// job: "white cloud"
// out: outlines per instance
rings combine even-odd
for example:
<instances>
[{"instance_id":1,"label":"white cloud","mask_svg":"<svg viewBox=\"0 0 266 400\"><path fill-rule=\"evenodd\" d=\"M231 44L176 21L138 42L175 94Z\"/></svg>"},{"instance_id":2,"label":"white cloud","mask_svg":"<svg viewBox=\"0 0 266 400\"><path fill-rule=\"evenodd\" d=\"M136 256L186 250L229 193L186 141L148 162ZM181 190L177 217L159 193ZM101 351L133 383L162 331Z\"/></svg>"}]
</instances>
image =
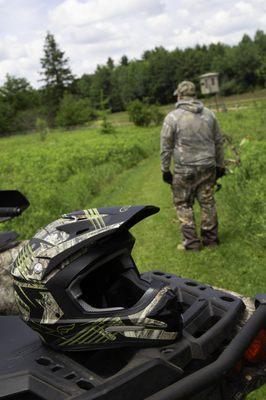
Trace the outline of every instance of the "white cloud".
<instances>
[{"instance_id":1,"label":"white cloud","mask_svg":"<svg viewBox=\"0 0 266 400\"><path fill-rule=\"evenodd\" d=\"M235 9L240 11L242 13L249 14L254 12L254 5L247 2L239 1L241 2L236 3L235 5Z\"/></svg>"},{"instance_id":2,"label":"white cloud","mask_svg":"<svg viewBox=\"0 0 266 400\"><path fill-rule=\"evenodd\" d=\"M59 26L64 27L71 25L78 26L83 26L92 23L113 19L134 16L139 13L143 16L160 13L163 8L160 0L145 0L145 2L138 0L92 0L84 2L80 2L79 0L66 0L50 12L51 21Z\"/></svg>"},{"instance_id":3,"label":"white cloud","mask_svg":"<svg viewBox=\"0 0 266 400\"><path fill-rule=\"evenodd\" d=\"M23 47L16 36L14 36L6 35L2 40L0 43L0 51L1 57L0 55L1 60L6 60L11 59L16 60L21 57L26 56L26 50L24 45Z\"/></svg>"},{"instance_id":4,"label":"white cloud","mask_svg":"<svg viewBox=\"0 0 266 400\"><path fill-rule=\"evenodd\" d=\"M144 51L161 45L171 50L177 47L183 48L194 45L221 41L230 44L238 43L244 33L253 35L257 29L265 29L266 23L266 0L240 0L233 3L228 0L196 0L63 0L14 0L10 1L0 0L0 84L6 73L10 73L27 77L32 83L37 84L44 39L47 30L54 34L61 48L70 59L73 72L78 76L84 73L94 71L97 64L106 62L109 56L118 61L124 53L131 58L139 58Z\"/></svg>"}]
</instances>

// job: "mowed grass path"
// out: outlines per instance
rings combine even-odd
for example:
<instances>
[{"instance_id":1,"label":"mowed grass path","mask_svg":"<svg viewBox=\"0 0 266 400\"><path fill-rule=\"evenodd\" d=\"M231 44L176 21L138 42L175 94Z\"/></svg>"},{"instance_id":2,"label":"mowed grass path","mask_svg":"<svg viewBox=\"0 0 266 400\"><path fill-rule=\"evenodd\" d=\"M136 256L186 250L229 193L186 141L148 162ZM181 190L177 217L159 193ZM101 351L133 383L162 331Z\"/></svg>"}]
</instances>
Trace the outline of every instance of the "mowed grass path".
<instances>
[{"instance_id":1,"label":"mowed grass path","mask_svg":"<svg viewBox=\"0 0 266 400\"><path fill-rule=\"evenodd\" d=\"M158 269L201 281L208 284L230 289L249 296L265 292L265 271L263 254L252 249L252 244L244 243L228 228L233 226L228 220L228 216L223 206L225 193L221 191L216 195L220 224L220 231L221 245L216 249L205 249L200 253L183 253L176 250L177 243L181 243L181 238L174 208L172 202L170 187L162 182L158 155L142 162L136 167L122 174L103 190L100 196L94 198L91 206L96 207L116 205L150 204L159 206L161 210L159 214L154 215L139 223L136 227L132 228L132 232L136 239L136 242L133 255L138 267L142 271ZM264 387L249 395L248 400L266 400L266 388Z\"/></svg>"},{"instance_id":2,"label":"mowed grass path","mask_svg":"<svg viewBox=\"0 0 266 400\"><path fill-rule=\"evenodd\" d=\"M175 250L177 245L181 240L175 209L172 203L172 197L170 187L162 182L158 155L142 162L136 167L121 175L102 191L101 195L93 199L92 207L119 205L149 204L159 206L162 211L144 220L131 230L136 238L134 254L137 264L142 271L158 268L164 271L169 271L179 275L185 276L218 286L225 287L251 296L256 293L265 291L265 278L263 254L252 250L252 244L246 245L234 235L234 232L230 231L226 213L223 207L223 194L221 190L216 196L220 225L220 231L221 245L215 249L205 249L199 253L186 253ZM197 215L199 210L197 206Z\"/></svg>"}]
</instances>

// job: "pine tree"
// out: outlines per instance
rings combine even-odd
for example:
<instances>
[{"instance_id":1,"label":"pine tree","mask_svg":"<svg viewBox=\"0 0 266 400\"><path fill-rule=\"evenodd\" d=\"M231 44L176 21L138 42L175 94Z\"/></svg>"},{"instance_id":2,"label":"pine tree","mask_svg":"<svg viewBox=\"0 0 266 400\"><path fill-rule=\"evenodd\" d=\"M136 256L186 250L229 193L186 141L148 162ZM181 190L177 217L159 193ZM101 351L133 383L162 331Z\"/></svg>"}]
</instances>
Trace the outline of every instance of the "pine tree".
<instances>
[{"instance_id":1,"label":"pine tree","mask_svg":"<svg viewBox=\"0 0 266 400\"><path fill-rule=\"evenodd\" d=\"M44 48L44 55L41 59L41 65L42 69L41 74L43 77L44 84L45 104L49 109L49 115L53 118L57 111L60 103L66 90L73 82L74 78L68 65L69 59L65 57L65 53L59 49L58 45L56 42L54 35L48 32L45 39Z\"/></svg>"},{"instance_id":2,"label":"pine tree","mask_svg":"<svg viewBox=\"0 0 266 400\"><path fill-rule=\"evenodd\" d=\"M109 69L113 70L114 68L114 61L110 56L107 60L107 63L106 64Z\"/></svg>"},{"instance_id":3,"label":"pine tree","mask_svg":"<svg viewBox=\"0 0 266 400\"><path fill-rule=\"evenodd\" d=\"M120 63L120 65L124 66L128 66L129 62L128 57L125 55L124 54L121 58Z\"/></svg>"}]
</instances>

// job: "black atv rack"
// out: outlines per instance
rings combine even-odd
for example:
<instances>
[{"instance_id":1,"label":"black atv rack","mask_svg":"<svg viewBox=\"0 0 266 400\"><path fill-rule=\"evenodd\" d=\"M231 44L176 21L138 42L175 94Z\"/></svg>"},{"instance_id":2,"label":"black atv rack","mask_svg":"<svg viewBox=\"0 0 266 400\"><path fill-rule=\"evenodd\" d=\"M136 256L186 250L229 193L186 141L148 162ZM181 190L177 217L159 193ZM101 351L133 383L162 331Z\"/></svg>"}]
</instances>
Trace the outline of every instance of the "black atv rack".
<instances>
[{"instance_id":1,"label":"black atv rack","mask_svg":"<svg viewBox=\"0 0 266 400\"><path fill-rule=\"evenodd\" d=\"M160 348L101 350L88 352L58 353L44 346L38 336L17 317L0 317L0 398L6 398L10 400L36 400L40 399L55 400L134 400L221 399L235 399L229 389L231 383L224 385L224 381L233 367L261 328L266 328L266 296L257 297L257 310L241 330L237 334L237 325L243 315L245 307L240 298L189 279L181 278L156 271L143 274L146 280L154 273L169 284L177 292L184 309L184 335L174 344Z\"/></svg>"},{"instance_id":2,"label":"black atv rack","mask_svg":"<svg viewBox=\"0 0 266 400\"><path fill-rule=\"evenodd\" d=\"M13 218L19 216L28 208L30 204L26 197L20 192L16 190L0 190L0 223L8 221ZM7 232L0 232L0 252L5 251L17 245L18 244L17 240L19 236L16 232L12 231Z\"/></svg>"}]
</instances>

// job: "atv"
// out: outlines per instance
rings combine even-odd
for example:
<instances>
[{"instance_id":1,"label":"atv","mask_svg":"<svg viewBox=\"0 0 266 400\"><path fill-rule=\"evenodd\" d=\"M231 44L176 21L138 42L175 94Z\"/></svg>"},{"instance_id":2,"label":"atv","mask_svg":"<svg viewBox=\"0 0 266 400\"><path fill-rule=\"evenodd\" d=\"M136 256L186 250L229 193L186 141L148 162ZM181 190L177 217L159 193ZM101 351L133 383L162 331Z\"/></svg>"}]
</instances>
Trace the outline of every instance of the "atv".
<instances>
[{"instance_id":1,"label":"atv","mask_svg":"<svg viewBox=\"0 0 266 400\"><path fill-rule=\"evenodd\" d=\"M266 295L257 295L254 300L186 278L155 270L142 274L142 278L149 282L155 277L169 286L176 294L182 309L183 328L181 336L173 343L159 347L125 348L84 351L58 352L43 344L38 334L32 330L17 316L0 316L0 399L19 400L144 400L176 400L180 399L202 400L236 400L245 399L249 393L266 383ZM2 191L0 205L0 215L3 220L20 215L30 204L20 192ZM3 252L14 246L17 238L14 233L4 233L0 244Z\"/></svg>"}]
</instances>

